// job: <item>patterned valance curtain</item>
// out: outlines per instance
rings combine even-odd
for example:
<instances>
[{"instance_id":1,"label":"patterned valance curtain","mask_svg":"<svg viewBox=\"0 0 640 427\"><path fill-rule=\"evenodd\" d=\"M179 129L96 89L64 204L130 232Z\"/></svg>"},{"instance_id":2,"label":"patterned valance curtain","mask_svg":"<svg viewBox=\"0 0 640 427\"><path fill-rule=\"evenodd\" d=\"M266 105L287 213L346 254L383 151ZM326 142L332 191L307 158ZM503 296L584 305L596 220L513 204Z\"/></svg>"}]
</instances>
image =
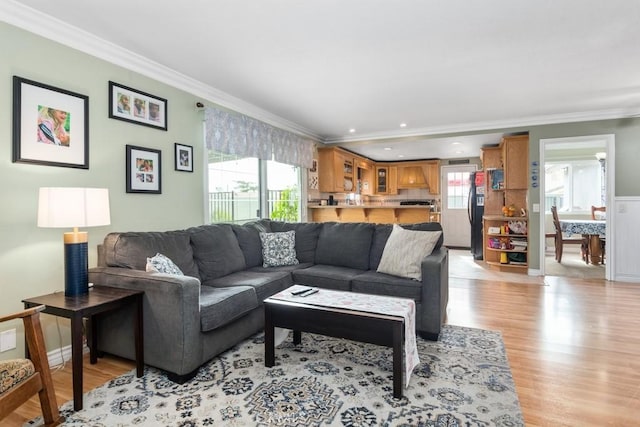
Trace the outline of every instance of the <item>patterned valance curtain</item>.
<instances>
[{"instance_id":1,"label":"patterned valance curtain","mask_svg":"<svg viewBox=\"0 0 640 427\"><path fill-rule=\"evenodd\" d=\"M314 147L313 141L290 132L275 127L245 115L212 107L205 107L205 122L206 126L205 139L207 148L221 153L236 155L242 157L254 157L264 160L274 160L278 162L308 168L312 167Z\"/></svg>"}]
</instances>

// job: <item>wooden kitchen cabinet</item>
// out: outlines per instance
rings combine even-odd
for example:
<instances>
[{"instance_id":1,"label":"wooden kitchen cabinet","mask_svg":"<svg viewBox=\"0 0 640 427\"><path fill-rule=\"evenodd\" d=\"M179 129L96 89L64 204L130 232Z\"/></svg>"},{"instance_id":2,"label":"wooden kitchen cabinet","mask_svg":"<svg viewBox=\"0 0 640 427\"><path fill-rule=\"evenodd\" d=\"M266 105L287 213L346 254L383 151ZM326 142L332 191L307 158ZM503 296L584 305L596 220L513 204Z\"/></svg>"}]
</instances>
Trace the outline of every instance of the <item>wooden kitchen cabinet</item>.
<instances>
[{"instance_id":1,"label":"wooden kitchen cabinet","mask_svg":"<svg viewBox=\"0 0 640 427\"><path fill-rule=\"evenodd\" d=\"M440 195L440 161L434 161L432 162L427 162L426 167L426 176L428 185L429 193L433 195Z\"/></svg>"},{"instance_id":2,"label":"wooden kitchen cabinet","mask_svg":"<svg viewBox=\"0 0 640 427\"><path fill-rule=\"evenodd\" d=\"M501 146L502 152L502 160L504 167L504 188L507 190L526 190L528 187L528 135L520 135L516 136L507 136L502 138Z\"/></svg>"},{"instance_id":3,"label":"wooden kitchen cabinet","mask_svg":"<svg viewBox=\"0 0 640 427\"><path fill-rule=\"evenodd\" d=\"M373 161L359 157L354 157L353 161L354 167L355 191L358 191L358 184L360 187L360 194L365 195L374 195L374 181L375 167Z\"/></svg>"},{"instance_id":4,"label":"wooden kitchen cabinet","mask_svg":"<svg viewBox=\"0 0 640 427\"><path fill-rule=\"evenodd\" d=\"M528 135L504 137L498 147L483 147L481 157L483 167L485 171L485 185L483 227L484 246L483 255L484 260L487 264L500 270L527 273L528 269L528 220L527 215L528 175ZM512 206L514 210L514 217L505 217L501 209L505 206Z\"/></svg>"},{"instance_id":5,"label":"wooden kitchen cabinet","mask_svg":"<svg viewBox=\"0 0 640 427\"><path fill-rule=\"evenodd\" d=\"M348 152L334 147L328 148L318 148L318 187L320 192L350 192L355 191L354 166L354 159L352 154Z\"/></svg>"},{"instance_id":6,"label":"wooden kitchen cabinet","mask_svg":"<svg viewBox=\"0 0 640 427\"><path fill-rule=\"evenodd\" d=\"M393 195L398 194L397 178L398 170L397 166L383 166L377 165L375 169L376 170L375 179L375 194L380 195Z\"/></svg>"}]
</instances>

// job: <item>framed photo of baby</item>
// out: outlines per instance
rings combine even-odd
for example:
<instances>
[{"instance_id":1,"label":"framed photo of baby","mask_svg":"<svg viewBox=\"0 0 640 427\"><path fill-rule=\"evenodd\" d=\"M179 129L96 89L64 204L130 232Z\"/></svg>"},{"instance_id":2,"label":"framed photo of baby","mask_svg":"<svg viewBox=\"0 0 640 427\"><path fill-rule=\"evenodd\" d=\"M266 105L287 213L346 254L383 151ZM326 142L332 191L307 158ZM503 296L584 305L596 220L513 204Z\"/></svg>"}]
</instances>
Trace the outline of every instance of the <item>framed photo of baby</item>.
<instances>
[{"instance_id":1,"label":"framed photo of baby","mask_svg":"<svg viewBox=\"0 0 640 427\"><path fill-rule=\"evenodd\" d=\"M141 147L130 145L126 145L126 193L140 193L161 194L161 151L154 149Z\"/></svg>"},{"instance_id":2,"label":"framed photo of baby","mask_svg":"<svg viewBox=\"0 0 640 427\"><path fill-rule=\"evenodd\" d=\"M167 131L167 100L144 92L109 81L109 117L115 119L152 127Z\"/></svg>"},{"instance_id":3,"label":"framed photo of baby","mask_svg":"<svg viewBox=\"0 0 640 427\"><path fill-rule=\"evenodd\" d=\"M89 100L87 96L13 75L13 162L88 169L89 165L89 127L88 116Z\"/></svg>"}]
</instances>

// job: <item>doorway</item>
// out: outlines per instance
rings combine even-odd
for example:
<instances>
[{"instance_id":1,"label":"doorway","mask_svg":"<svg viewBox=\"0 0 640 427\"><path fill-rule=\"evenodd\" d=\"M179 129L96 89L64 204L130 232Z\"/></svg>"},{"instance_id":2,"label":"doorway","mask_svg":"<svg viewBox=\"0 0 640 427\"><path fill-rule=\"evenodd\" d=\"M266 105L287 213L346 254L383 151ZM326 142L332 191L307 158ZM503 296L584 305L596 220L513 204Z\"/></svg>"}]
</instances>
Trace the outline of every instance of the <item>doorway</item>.
<instances>
[{"instance_id":1,"label":"doorway","mask_svg":"<svg viewBox=\"0 0 640 427\"><path fill-rule=\"evenodd\" d=\"M550 217L550 209L552 205L563 206L565 217L590 219L591 215L590 208L591 204L600 204L613 207L615 166L614 145L615 135L590 135L588 136L547 139L540 139L540 161L539 165L540 205L540 271L542 275L549 274L564 276L589 277L597 276L611 280L615 258L609 256L604 266L592 266L580 261L566 260L563 254L562 266L558 264L545 248L554 243L544 235L555 232ZM587 188L594 193L590 203L580 199L585 190L580 191L579 184L586 180L578 174L588 172L588 164L592 163L599 170L598 161L602 165L604 182L594 183ZM547 179L551 180L551 175L547 176L548 171L557 170L559 165L564 167L568 183L574 182L578 184L563 192L550 190ZM607 235L605 253L612 254L613 243L613 210L606 217L606 225ZM606 157L606 168L602 162L601 156ZM580 259L578 253L575 259Z\"/></svg>"},{"instance_id":2,"label":"doorway","mask_svg":"<svg viewBox=\"0 0 640 427\"><path fill-rule=\"evenodd\" d=\"M443 229L444 239L444 245L448 247L469 248L471 240L471 228L468 216L468 200L470 185L470 174L478 169L476 165L465 164L467 165L452 165L442 166L441 171L442 194L441 207L441 224Z\"/></svg>"}]
</instances>

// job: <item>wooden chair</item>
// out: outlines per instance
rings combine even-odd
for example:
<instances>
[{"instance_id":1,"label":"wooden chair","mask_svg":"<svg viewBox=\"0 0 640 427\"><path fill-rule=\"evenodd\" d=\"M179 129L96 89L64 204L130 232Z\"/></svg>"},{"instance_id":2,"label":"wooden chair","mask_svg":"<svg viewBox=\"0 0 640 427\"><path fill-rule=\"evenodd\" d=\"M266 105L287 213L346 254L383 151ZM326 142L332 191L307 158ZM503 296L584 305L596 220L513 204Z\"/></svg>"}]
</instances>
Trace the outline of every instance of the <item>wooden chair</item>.
<instances>
[{"instance_id":1,"label":"wooden chair","mask_svg":"<svg viewBox=\"0 0 640 427\"><path fill-rule=\"evenodd\" d=\"M596 214L596 212L601 212L606 215L606 206L597 207L595 206L591 206L591 216L592 220L603 219L602 217L598 218ZM606 239L604 238L600 238L601 257L602 263L604 263L605 255Z\"/></svg>"},{"instance_id":2,"label":"wooden chair","mask_svg":"<svg viewBox=\"0 0 640 427\"><path fill-rule=\"evenodd\" d=\"M606 214L606 206L599 207L593 206L591 206L591 216L592 220L603 219L601 218L597 218L596 212L604 212L602 213Z\"/></svg>"},{"instance_id":3,"label":"wooden chair","mask_svg":"<svg viewBox=\"0 0 640 427\"><path fill-rule=\"evenodd\" d=\"M59 413L48 361L39 315L45 306L39 306L9 315L0 317L0 323L14 319L22 318L24 326L26 342L29 354L29 359L0 360L0 370L3 379L0 385L0 421L36 394L38 393L45 426L56 426L64 420Z\"/></svg>"},{"instance_id":4,"label":"wooden chair","mask_svg":"<svg viewBox=\"0 0 640 427\"><path fill-rule=\"evenodd\" d=\"M588 239L583 236L579 239L572 239L563 237L556 206L552 206L551 209L555 231L555 258L558 263L561 263L563 252L563 248L564 244L581 244L581 257L587 264L589 261L589 244Z\"/></svg>"}]
</instances>

